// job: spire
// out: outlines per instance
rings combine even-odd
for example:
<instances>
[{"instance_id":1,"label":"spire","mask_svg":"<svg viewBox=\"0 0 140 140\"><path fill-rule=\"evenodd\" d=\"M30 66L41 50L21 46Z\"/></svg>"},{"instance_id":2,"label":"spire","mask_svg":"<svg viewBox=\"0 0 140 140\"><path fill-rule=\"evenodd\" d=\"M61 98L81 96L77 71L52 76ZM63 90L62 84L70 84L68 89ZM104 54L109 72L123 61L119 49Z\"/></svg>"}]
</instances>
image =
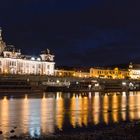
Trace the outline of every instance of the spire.
<instances>
[{"instance_id":1,"label":"spire","mask_svg":"<svg viewBox=\"0 0 140 140\"><path fill-rule=\"evenodd\" d=\"M1 33L2 35L2 28L0 26L0 56L6 46L5 43L4 41L3 43L2 37Z\"/></svg>"},{"instance_id":2,"label":"spire","mask_svg":"<svg viewBox=\"0 0 140 140\"><path fill-rule=\"evenodd\" d=\"M2 41L2 35L1 37L2 29L0 26L0 41Z\"/></svg>"},{"instance_id":3,"label":"spire","mask_svg":"<svg viewBox=\"0 0 140 140\"><path fill-rule=\"evenodd\" d=\"M50 54L50 50L48 48L47 50L47 54Z\"/></svg>"},{"instance_id":4,"label":"spire","mask_svg":"<svg viewBox=\"0 0 140 140\"><path fill-rule=\"evenodd\" d=\"M129 67L131 70L133 68L133 64L134 63L130 62Z\"/></svg>"}]
</instances>

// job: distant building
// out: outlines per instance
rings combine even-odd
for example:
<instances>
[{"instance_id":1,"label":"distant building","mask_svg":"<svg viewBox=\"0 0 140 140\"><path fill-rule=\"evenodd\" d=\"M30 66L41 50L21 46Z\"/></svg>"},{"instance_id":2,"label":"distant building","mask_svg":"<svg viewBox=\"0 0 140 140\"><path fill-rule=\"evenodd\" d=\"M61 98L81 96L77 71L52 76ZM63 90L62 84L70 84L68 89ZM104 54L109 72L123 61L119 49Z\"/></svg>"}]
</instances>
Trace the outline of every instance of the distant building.
<instances>
[{"instance_id":1,"label":"distant building","mask_svg":"<svg viewBox=\"0 0 140 140\"><path fill-rule=\"evenodd\" d=\"M72 70L65 70L61 69L57 70L56 68L55 72L55 76L69 77L73 77L86 78L90 77L90 76L89 72L78 71Z\"/></svg>"},{"instance_id":2,"label":"distant building","mask_svg":"<svg viewBox=\"0 0 140 140\"><path fill-rule=\"evenodd\" d=\"M140 79L140 64L134 64L130 63L129 66L129 75L131 79Z\"/></svg>"},{"instance_id":3,"label":"distant building","mask_svg":"<svg viewBox=\"0 0 140 140\"><path fill-rule=\"evenodd\" d=\"M3 42L1 34L2 32L1 27L0 29L0 74L26 74L43 75L54 75L54 66L55 64L54 59L54 55L51 55L49 50L43 51L41 53L38 57L34 57L21 54L21 53L20 49L16 49L13 45L6 45L5 42Z\"/></svg>"},{"instance_id":4,"label":"distant building","mask_svg":"<svg viewBox=\"0 0 140 140\"><path fill-rule=\"evenodd\" d=\"M128 70L116 68L113 69L109 68L90 68L90 77L101 78L117 79L123 79L128 77L129 75L129 74Z\"/></svg>"}]
</instances>

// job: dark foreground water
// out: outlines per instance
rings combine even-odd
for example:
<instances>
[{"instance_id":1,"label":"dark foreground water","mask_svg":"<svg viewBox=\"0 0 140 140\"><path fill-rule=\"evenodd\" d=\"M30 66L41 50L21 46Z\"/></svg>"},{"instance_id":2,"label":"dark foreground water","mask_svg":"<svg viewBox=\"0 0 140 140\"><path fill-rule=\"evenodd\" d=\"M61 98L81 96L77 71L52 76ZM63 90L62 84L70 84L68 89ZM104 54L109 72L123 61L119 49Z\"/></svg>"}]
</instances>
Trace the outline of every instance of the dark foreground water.
<instances>
[{"instance_id":1,"label":"dark foreground water","mask_svg":"<svg viewBox=\"0 0 140 140\"><path fill-rule=\"evenodd\" d=\"M91 129L97 125L104 124L109 125L107 124L118 123L124 121L132 121L140 119L140 92L128 92L130 93L122 92L106 93L102 94L98 92L92 93L62 93L58 92L56 93L42 93L34 95L33 93L31 94L7 96L1 96L0 103L0 128L3 132L3 137L7 137L12 134L10 132L13 128L16 135L29 135L32 137L37 137L41 135L48 135L68 132L71 131L81 131L84 129Z\"/></svg>"}]
</instances>

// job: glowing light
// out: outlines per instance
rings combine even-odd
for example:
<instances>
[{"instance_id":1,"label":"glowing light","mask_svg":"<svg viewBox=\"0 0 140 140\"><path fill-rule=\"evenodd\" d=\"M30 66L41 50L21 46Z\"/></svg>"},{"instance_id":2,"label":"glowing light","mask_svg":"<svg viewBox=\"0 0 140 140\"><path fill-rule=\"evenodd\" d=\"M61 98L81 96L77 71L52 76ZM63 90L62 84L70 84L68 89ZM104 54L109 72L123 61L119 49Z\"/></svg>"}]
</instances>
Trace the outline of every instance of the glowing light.
<instances>
[{"instance_id":1,"label":"glowing light","mask_svg":"<svg viewBox=\"0 0 140 140\"><path fill-rule=\"evenodd\" d=\"M99 123L100 111L100 99L99 94L100 93L96 92L94 97L93 98L93 120L94 124L98 124Z\"/></svg>"},{"instance_id":2,"label":"glowing light","mask_svg":"<svg viewBox=\"0 0 140 140\"><path fill-rule=\"evenodd\" d=\"M84 97L82 101L82 109L83 119L83 123L86 127L87 126L88 120L88 98L86 97Z\"/></svg>"},{"instance_id":3,"label":"glowing light","mask_svg":"<svg viewBox=\"0 0 140 140\"><path fill-rule=\"evenodd\" d=\"M7 96L4 96L3 101L7 101Z\"/></svg>"},{"instance_id":4,"label":"glowing light","mask_svg":"<svg viewBox=\"0 0 140 140\"><path fill-rule=\"evenodd\" d=\"M99 92L95 92L95 98L97 96L98 97L99 96Z\"/></svg>"},{"instance_id":5,"label":"glowing light","mask_svg":"<svg viewBox=\"0 0 140 140\"><path fill-rule=\"evenodd\" d=\"M41 123L40 121L41 125L42 133L45 134L49 134L54 132L54 113L55 115L54 111L54 107L55 101L54 103L54 98L52 97L49 98L45 97L45 93L44 92L43 97L41 101L41 107L40 105L41 114Z\"/></svg>"},{"instance_id":6,"label":"glowing light","mask_svg":"<svg viewBox=\"0 0 140 140\"><path fill-rule=\"evenodd\" d=\"M82 126L83 123L86 124L86 118L82 115L86 113L84 110L83 105L84 107L83 103L84 104L82 96L81 98L81 93L78 98L78 95L74 94L73 95L71 99L70 108L71 111L70 116L70 120L71 124L73 127L74 128L77 126L75 125Z\"/></svg>"},{"instance_id":7,"label":"glowing light","mask_svg":"<svg viewBox=\"0 0 140 140\"><path fill-rule=\"evenodd\" d=\"M41 61L41 59L39 58L36 59L39 61Z\"/></svg>"},{"instance_id":8,"label":"glowing light","mask_svg":"<svg viewBox=\"0 0 140 140\"><path fill-rule=\"evenodd\" d=\"M97 83L96 82L95 87L98 87L99 85L99 83Z\"/></svg>"},{"instance_id":9,"label":"glowing light","mask_svg":"<svg viewBox=\"0 0 140 140\"><path fill-rule=\"evenodd\" d=\"M136 99L135 96L136 98L136 96L132 94L130 95L129 96L129 118L132 120L134 120L136 116L134 115L136 115L136 111L134 110L136 105L136 101L135 103Z\"/></svg>"},{"instance_id":10,"label":"glowing light","mask_svg":"<svg viewBox=\"0 0 140 140\"><path fill-rule=\"evenodd\" d=\"M137 106L140 106L140 92L138 92L136 96L137 96L136 100ZM138 108L137 113L137 119L140 119L140 108Z\"/></svg>"},{"instance_id":11,"label":"glowing light","mask_svg":"<svg viewBox=\"0 0 140 140\"><path fill-rule=\"evenodd\" d=\"M46 96L44 92L43 94L43 96L42 100L46 100L46 97L44 96Z\"/></svg>"},{"instance_id":12,"label":"glowing light","mask_svg":"<svg viewBox=\"0 0 140 140\"><path fill-rule=\"evenodd\" d=\"M126 86L126 82L122 82L122 85L125 86Z\"/></svg>"},{"instance_id":13,"label":"glowing light","mask_svg":"<svg viewBox=\"0 0 140 140\"><path fill-rule=\"evenodd\" d=\"M109 115L107 111L108 111L109 107L109 98L106 94L103 98L103 111L104 109L103 114L103 119L106 124L108 124L109 120Z\"/></svg>"},{"instance_id":14,"label":"glowing light","mask_svg":"<svg viewBox=\"0 0 140 140\"><path fill-rule=\"evenodd\" d=\"M129 83L129 87L134 87L134 84L133 83Z\"/></svg>"},{"instance_id":15,"label":"glowing light","mask_svg":"<svg viewBox=\"0 0 140 140\"><path fill-rule=\"evenodd\" d=\"M71 110L70 121L73 127L75 128L76 126L76 120L75 113L74 109L76 108L76 103L75 105L76 100L75 102L76 99L74 95L73 95L71 99L70 110Z\"/></svg>"},{"instance_id":16,"label":"glowing light","mask_svg":"<svg viewBox=\"0 0 140 140\"><path fill-rule=\"evenodd\" d=\"M88 87L90 89L92 85L89 84Z\"/></svg>"},{"instance_id":17,"label":"glowing light","mask_svg":"<svg viewBox=\"0 0 140 140\"><path fill-rule=\"evenodd\" d=\"M2 101L0 105L1 106L0 110L1 110L0 118L0 122L2 122L2 123L7 125L8 126L10 122L9 121L10 117L9 119L9 103L6 96L5 96ZM2 125L1 124L1 128L4 133L4 137L5 137L7 132L8 132L8 127L6 127Z\"/></svg>"},{"instance_id":18,"label":"glowing light","mask_svg":"<svg viewBox=\"0 0 140 140\"><path fill-rule=\"evenodd\" d=\"M29 102L27 98L27 95L25 95L25 97L22 101L22 113L21 111L22 115L21 114L22 118L21 120L23 121L26 120L28 123L29 119ZM28 132L28 125L25 125L23 128L23 132L26 133Z\"/></svg>"},{"instance_id":19,"label":"glowing light","mask_svg":"<svg viewBox=\"0 0 140 140\"><path fill-rule=\"evenodd\" d=\"M114 93L113 97L112 98L112 109L113 113L112 114L112 118L114 122L118 122L118 96Z\"/></svg>"},{"instance_id":20,"label":"glowing light","mask_svg":"<svg viewBox=\"0 0 140 140\"><path fill-rule=\"evenodd\" d=\"M91 96L91 92L89 92L89 98L93 97Z\"/></svg>"},{"instance_id":21,"label":"glowing light","mask_svg":"<svg viewBox=\"0 0 140 140\"><path fill-rule=\"evenodd\" d=\"M8 73L8 70L6 69L5 68L4 73Z\"/></svg>"},{"instance_id":22,"label":"glowing light","mask_svg":"<svg viewBox=\"0 0 140 140\"><path fill-rule=\"evenodd\" d=\"M31 60L35 60L34 56L33 58L32 56Z\"/></svg>"},{"instance_id":23,"label":"glowing light","mask_svg":"<svg viewBox=\"0 0 140 140\"><path fill-rule=\"evenodd\" d=\"M121 111L122 109L121 115L123 120L125 121L126 119L126 108L127 104L126 97L126 92L123 92L122 98L121 101Z\"/></svg>"},{"instance_id":24,"label":"glowing light","mask_svg":"<svg viewBox=\"0 0 140 140\"><path fill-rule=\"evenodd\" d=\"M60 71L59 76L62 76L62 73Z\"/></svg>"},{"instance_id":25,"label":"glowing light","mask_svg":"<svg viewBox=\"0 0 140 140\"><path fill-rule=\"evenodd\" d=\"M62 97L60 93L58 97L57 95L58 98L56 100L56 124L59 130L62 130L63 124L64 119L63 121L64 118L63 117L64 109L64 102Z\"/></svg>"},{"instance_id":26,"label":"glowing light","mask_svg":"<svg viewBox=\"0 0 140 140\"><path fill-rule=\"evenodd\" d=\"M42 133L44 134L48 133L46 134L51 133L54 131L53 124L53 113L54 115L53 110L53 98L47 98L46 99L45 94L44 92L43 97L41 101L41 123Z\"/></svg>"},{"instance_id":27,"label":"glowing light","mask_svg":"<svg viewBox=\"0 0 140 140\"><path fill-rule=\"evenodd\" d=\"M126 96L126 92L122 92L122 96Z\"/></svg>"},{"instance_id":28,"label":"glowing light","mask_svg":"<svg viewBox=\"0 0 140 140\"><path fill-rule=\"evenodd\" d=\"M26 93L25 96L24 100L27 101L28 99L28 95Z\"/></svg>"}]
</instances>

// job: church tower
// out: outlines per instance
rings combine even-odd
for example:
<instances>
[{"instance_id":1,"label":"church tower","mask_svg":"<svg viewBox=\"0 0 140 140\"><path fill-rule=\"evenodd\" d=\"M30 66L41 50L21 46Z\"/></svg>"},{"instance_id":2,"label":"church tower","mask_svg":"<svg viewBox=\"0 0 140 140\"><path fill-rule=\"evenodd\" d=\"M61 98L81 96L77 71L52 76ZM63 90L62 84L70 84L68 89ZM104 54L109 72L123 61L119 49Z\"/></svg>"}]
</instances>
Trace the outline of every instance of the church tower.
<instances>
[{"instance_id":1,"label":"church tower","mask_svg":"<svg viewBox=\"0 0 140 140\"><path fill-rule=\"evenodd\" d=\"M2 41L2 36L1 33L2 35L2 30L0 26L0 41Z\"/></svg>"},{"instance_id":2,"label":"church tower","mask_svg":"<svg viewBox=\"0 0 140 140\"><path fill-rule=\"evenodd\" d=\"M5 42L3 42L2 37L2 30L0 26L0 55L1 55L5 47L6 47Z\"/></svg>"}]
</instances>

